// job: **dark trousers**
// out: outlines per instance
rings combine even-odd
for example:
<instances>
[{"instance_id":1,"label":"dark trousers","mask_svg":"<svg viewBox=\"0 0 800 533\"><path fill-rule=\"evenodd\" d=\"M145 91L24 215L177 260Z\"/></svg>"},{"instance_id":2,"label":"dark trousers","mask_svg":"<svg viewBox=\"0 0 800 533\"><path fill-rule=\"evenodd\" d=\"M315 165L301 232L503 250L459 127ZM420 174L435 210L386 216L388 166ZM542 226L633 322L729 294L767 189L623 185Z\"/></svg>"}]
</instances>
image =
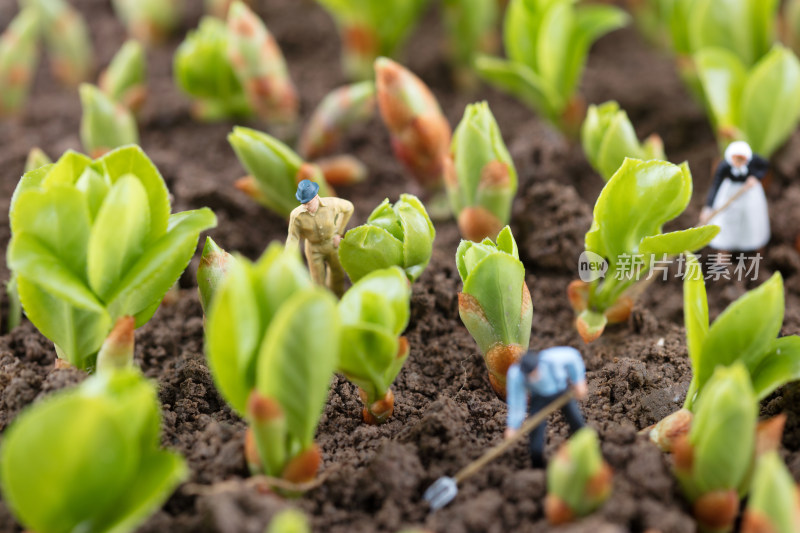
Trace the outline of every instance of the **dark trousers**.
<instances>
[{"instance_id":1,"label":"dark trousers","mask_svg":"<svg viewBox=\"0 0 800 533\"><path fill-rule=\"evenodd\" d=\"M529 449L534 468L544 468L546 464L544 458L544 449L547 424L547 419L531 432L530 436ZM585 425L582 414L575 400L571 399L561 410L568 423L571 435ZM529 404L529 415L534 415L551 403L560 396L560 393L550 396L544 396L532 395Z\"/></svg>"}]
</instances>

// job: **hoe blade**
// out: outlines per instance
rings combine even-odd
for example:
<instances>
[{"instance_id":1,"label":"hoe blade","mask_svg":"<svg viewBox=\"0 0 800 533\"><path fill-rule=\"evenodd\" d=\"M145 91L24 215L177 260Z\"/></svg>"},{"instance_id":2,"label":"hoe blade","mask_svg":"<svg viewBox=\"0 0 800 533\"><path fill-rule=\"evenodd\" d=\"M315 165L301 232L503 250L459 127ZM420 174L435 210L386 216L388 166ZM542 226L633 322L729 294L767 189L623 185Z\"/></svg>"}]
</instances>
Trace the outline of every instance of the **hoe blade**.
<instances>
[{"instance_id":1,"label":"hoe blade","mask_svg":"<svg viewBox=\"0 0 800 533\"><path fill-rule=\"evenodd\" d=\"M431 510L435 511L442 508L452 501L458 493L457 482L452 477L441 477L426 490L423 497L429 503Z\"/></svg>"}]
</instances>

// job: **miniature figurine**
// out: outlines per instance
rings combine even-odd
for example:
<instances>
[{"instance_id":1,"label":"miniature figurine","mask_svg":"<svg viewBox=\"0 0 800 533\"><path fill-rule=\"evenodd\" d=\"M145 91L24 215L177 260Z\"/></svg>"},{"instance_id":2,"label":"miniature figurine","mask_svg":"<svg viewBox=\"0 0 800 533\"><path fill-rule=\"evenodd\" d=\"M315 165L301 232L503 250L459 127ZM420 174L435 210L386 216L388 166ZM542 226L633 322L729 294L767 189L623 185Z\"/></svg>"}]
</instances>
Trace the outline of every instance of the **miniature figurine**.
<instances>
[{"instance_id":1,"label":"miniature figurine","mask_svg":"<svg viewBox=\"0 0 800 533\"><path fill-rule=\"evenodd\" d=\"M346 226L354 211L354 205L349 201L333 197L319 198L319 184L306 179L299 181L296 197L301 204L290 213L289 228L286 246L298 245L300 238L305 239L305 253L311 277L316 284L325 285L341 298L344 291L344 272L338 256L338 248Z\"/></svg>"},{"instance_id":2,"label":"miniature figurine","mask_svg":"<svg viewBox=\"0 0 800 533\"><path fill-rule=\"evenodd\" d=\"M751 147L745 141L737 141L730 144L725 151L724 160L717 167L712 185L708 195L706 205L700 213L700 225L712 222L720 227L720 232L709 244L712 248L732 252L746 252L758 250L768 243L770 236L770 227L766 197L760 182L767 173L768 163L765 159L752 153Z\"/></svg>"},{"instance_id":3,"label":"miniature figurine","mask_svg":"<svg viewBox=\"0 0 800 533\"><path fill-rule=\"evenodd\" d=\"M537 352L531 350L509 368L507 375L508 427L505 432L505 439L513 438L524 421L526 402L528 405L528 414L533 415L548 405L572 387L576 398L580 399L586 396L585 367L580 353L572 347L554 347ZM547 421L545 420L531 432L529 448L534 468L541 468L545 467L544 450ZM580 409L574 399L570 399L561 410L570 427L570 435L585 426Z\"/></svg>"}]
</instances>

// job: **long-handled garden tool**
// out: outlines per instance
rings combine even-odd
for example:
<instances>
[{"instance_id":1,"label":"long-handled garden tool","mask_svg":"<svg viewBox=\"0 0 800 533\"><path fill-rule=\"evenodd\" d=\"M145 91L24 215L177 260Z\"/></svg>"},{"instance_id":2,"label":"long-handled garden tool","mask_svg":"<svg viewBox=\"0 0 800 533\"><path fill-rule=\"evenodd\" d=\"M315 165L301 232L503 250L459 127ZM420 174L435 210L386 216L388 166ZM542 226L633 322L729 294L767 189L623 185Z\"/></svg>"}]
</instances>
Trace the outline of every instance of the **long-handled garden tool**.
<instances>
[{"instance_id":1,"label":"long-handled garden tool","mask_svg":"<svg viewBox=\"0 0 800 533\"><path fill-rule=\"evenodd\" d=\"M478 459L464 467L453 477L441 477L426 490L423 497L429 504L433 511L440 509L452 501L458 493L458 484L470 477L491 461L502 454L510 447L543 422L552 413L565 405L573 396L572 387L547 406L528 419L514 436L503 441L486 452Z\"/></svg>"}]
</instances>

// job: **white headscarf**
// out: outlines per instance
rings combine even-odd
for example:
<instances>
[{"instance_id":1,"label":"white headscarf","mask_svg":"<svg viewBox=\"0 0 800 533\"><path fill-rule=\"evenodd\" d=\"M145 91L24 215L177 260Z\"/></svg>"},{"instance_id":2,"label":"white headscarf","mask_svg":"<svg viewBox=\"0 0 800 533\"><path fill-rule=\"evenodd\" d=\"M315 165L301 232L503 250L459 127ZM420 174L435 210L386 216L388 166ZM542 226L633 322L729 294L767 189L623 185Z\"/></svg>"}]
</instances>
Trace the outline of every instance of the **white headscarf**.
<instances>
[{"instance_id":1,"label":"white headscarf","mask_svg":"<svg viewBox=\"0 0 800 533\"><path fill-rule=\"evenodd\" d=\"M748 164L752 159L753 154L751 148L747 142L743 141L735 141L728 145L725 151L724 157L726 162L732 167L732 171L734 175L742 175L747 172L746 164L744 168L737 168L732 161L733 156L738 155L744 156Z\"/></svg>"}]
</instances>

